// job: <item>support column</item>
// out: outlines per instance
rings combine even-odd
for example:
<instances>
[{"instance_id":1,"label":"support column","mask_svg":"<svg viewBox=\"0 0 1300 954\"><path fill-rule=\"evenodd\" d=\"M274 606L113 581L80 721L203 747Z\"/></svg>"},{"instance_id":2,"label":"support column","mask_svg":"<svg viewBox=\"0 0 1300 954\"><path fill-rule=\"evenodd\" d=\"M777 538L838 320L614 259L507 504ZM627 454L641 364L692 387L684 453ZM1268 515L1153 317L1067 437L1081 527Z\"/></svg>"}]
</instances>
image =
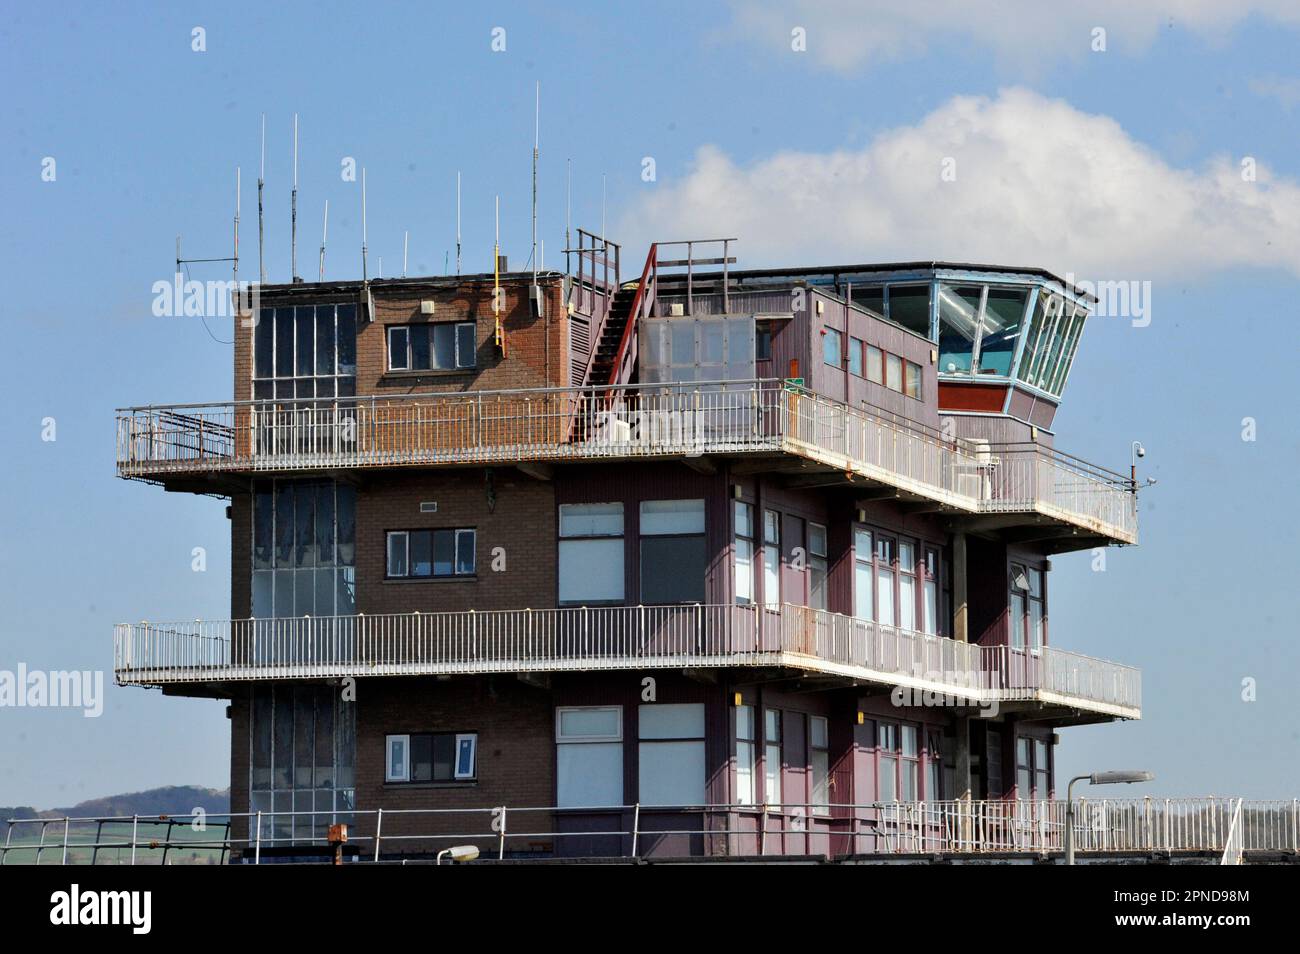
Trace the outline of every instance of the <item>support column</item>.
<instances>
[{"instance_id":1,"label":"support column","mask_svg":"<svg viewBox=\"0 0 1300 954\"><path fill-rule=\"evenodd\" d=\"M953 535L952 545L953 559L952 571L953 611L953 638L960 642L968 642L968 588L967 539L964 531L956 531Z\"/></svg>"}]
</instances>

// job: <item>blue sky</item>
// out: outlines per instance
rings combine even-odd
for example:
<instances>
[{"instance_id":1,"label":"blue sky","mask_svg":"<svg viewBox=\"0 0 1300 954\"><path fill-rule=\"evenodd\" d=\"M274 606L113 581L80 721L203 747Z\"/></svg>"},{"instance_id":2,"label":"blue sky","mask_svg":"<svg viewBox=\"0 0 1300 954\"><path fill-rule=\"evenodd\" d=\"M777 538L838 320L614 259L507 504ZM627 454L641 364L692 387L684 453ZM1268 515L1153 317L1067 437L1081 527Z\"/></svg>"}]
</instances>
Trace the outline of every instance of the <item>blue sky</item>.
<instances>
[{"instance_id":1,"label":"blue sky","mask_svg":"<svg viewBox=\"0 0 1300 954\"><path fill-rule=\"evenodd\" d=\"M1050 18L1028 3L1008 17L970 15L963 4L667 4L614 11L604 4L460 6L439 12L427 4L311 7L231 3L162 10L139 5L9 5L0 19L0 172L5 338L12 358L0 437L10 454L0 477L0 668L110 669L113 622L228 616L229 534L222 503L115 480L112 413L116 406L230 398L229 322L152 317L152 283L170 278L177 232L190 256L228 255L236 164L243 167L242 271L254 274L259 115L267 114L267 274L286 279L293 112L300 113L300 271L313 276L323 201L330 199L329 278L360 274L360 189L339 176L344 156L368 168L370 262L400 269L403 230L410 230L411 272L439 272L454 249L454 181L463 170L465 270L489 267L493 195L501 195L503 248L520 265L528 258L533 82L542 88L541 231L553 266L563 245L566 158L572 158L574 224L599 229L602 173L607 177L609 231L638 259L648 240L718 232L739 235L741 265L941 257L1040 265L1090 278L1152 281L1152 323L1092 322L1056 426L1061 448L1121 470L1132 438L1146 443L1144 471L1160 480L1142 499L1142 546L1110 552L1105 573L1080 554L1055 560L1050 623L1056 644L1143 668L1142 722L1064 730L1058 773L1136 766L1157 772L1153 793L1292 797L1300 787L1300 727L1289 704L1300 676L1295 620L1296 510L1285 505L1300 469L1293 359L1299 339L1289 304L1300 290L1299 23L1283 4L1181 2L1134 10L1114 2L1081 3ZM0 803L51 806L161 784L228 784L228 730L222 704L109 686L101 719L61 710L0 710ZM937 171L945 156L957 159L958 179L944 192ZM193 547L207 548L208 572L191 571ZM1257 701L1242 701L1242 679L1257 679ZM506 29L506 51L491 51L492 28ZM1244 417L1257 420L1257 441L1241 440ZM206 30L206 52L191 50L193 27ZM1107 50L1091 50L1095 26L1106 28ZM807 50L791 50L791 30L803 27ZM41 179L43 158L55 158L56 180ZM1247 156L1259 170L1253 182L1238 175ZM56 441L42 441L43 419L56 421ZM225 278L224 267L208 266L195 277ZM654 158L655 181L643 181L644 158Z\"/></svg>"}]
</instances>

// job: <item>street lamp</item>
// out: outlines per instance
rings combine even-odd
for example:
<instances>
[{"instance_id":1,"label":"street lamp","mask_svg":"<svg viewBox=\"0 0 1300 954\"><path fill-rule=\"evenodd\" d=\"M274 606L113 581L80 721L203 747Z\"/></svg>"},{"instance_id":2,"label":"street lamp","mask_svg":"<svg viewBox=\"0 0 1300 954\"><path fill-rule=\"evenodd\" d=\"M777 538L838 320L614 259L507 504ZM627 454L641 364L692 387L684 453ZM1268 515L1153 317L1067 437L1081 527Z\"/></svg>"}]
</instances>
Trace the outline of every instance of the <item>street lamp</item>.
<instances>
[{"instance_id":1,"label":"street lamp","mask_svg":"<svg viewBox=\"0 0 1300 954\"><path fill-rule=\"evenodd\" d=\"M1095 785L1123 784L1148 782L1154 780L1154 774L1148 771L1121 770L1093 773L1072 778L1067 785L1066 833L1065 846L1065 864L1074 865L1074 828L1073 824L1074 806L1072 791L1074 783L1082 781Z\"/></svg>"},{"instance_id":2,"label":"street lamp","mask_svg":"<svg viewBox=\"0 0 1300 954\"><path fill-rule=\"evenodd\" d=\"M445 849L439 852L436 858L435 864L440 865L444 856L449 855L453 862L466 862L476 860L479 856L479 851L478 847L471 845L462 845Z\"/></svg>"}]
</instances>

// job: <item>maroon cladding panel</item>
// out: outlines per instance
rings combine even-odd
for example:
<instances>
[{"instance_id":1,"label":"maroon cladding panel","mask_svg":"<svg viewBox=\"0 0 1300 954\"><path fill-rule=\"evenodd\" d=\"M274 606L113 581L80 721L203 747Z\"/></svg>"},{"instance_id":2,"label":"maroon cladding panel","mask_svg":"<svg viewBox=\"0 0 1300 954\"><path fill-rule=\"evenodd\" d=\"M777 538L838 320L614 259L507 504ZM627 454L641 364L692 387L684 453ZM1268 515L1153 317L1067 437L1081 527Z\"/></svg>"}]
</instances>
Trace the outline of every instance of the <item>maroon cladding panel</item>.
<instances>
[{"instance_id":1,"label":"maroon cladding panel","mask_svg":"<svg viewBox=\"0 0 1300 954\"><path fill-rule=\"evenodd\" d=\"M1003 386L945 381L940 381L938 385L940 410L977 411L991 413L1001 413L1005 403L1007 388Z\"/></svg>"}]
</instances>

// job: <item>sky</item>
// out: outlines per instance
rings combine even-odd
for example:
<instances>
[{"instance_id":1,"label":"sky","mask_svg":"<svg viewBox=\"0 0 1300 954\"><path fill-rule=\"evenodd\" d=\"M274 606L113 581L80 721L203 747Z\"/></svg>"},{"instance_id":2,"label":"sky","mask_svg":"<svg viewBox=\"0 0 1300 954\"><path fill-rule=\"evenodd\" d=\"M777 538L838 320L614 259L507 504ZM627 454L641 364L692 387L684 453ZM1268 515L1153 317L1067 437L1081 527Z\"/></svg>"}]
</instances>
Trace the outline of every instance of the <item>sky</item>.
<instances>
[{"instance_id":1,"label":"sky","mask_svg":"<svg viewBox=\"0 0 1300 954\"><path fill-rule=\"evenodd\" d=\"M1026 265L1148 288L1149 321L1090 321L1056 424L1058 448L1123 471L1134 439L1144 443L1140 546L1109 551L1102 570L1087 553L1055 558L1049 611L1053 644L1143 669L1143 718L1138 722L1063 729L1056 779L1107 768L1151 769L1150 794L1295 798L1300 792L1300 723L1291 704L1300 676L1295 605L1296 476L1300 469L1294 362L1300 335L1293 314L1300 281L1300 7L1282 2L1003 2L993 11L967 3L691 3L458 4L7 4L0 16L0 261L6 290L0 313L10 361L0 431L0 670L103 670L104 713L86 719L78 709L0 709L0 805L68 806L82 799L169 784L228 785L230 748L224 704L111 685L114 622L229 616L229 529L222 503L114 478L114 407L230 399L230 321L153 316L154 282L171 280L177 234L188 257L229 256L237 166L242 170L241 275L255 274L260 120L266 114L266 267L270 280L288 280L293 114L299 114L299 272L314 276L324 202L330 201L326 278L360 277L360 185L343 177L350 160L367 171L370 269L397 275L408 232L411 274L440 274L455 257L455 174L462 172L464 270L490 269L494 198L500 196L502 248L516 266L529 259L534 90L540 82L539 228L551 267L561 266L569 175L573 223L621 241L636 272L649 241L736 235L741 267L927 258ZM227 265L193 265L194 278L227 278Z\"/></svg>"}]
</instances>

